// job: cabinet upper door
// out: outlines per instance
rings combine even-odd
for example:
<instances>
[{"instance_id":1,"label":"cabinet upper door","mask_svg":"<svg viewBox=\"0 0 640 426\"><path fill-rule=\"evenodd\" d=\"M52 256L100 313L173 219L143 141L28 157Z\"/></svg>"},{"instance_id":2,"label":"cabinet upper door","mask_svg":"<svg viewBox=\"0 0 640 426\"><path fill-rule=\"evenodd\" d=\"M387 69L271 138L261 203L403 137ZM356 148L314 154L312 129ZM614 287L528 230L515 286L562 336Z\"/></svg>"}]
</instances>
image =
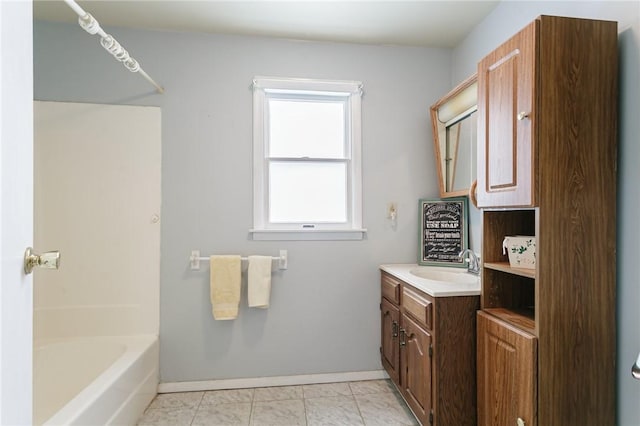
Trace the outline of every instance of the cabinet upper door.
<instances>
[{"instance_id":1,"label":"cabinet upper door","mask_svg":"<svg viewBox=\"0 0 640 426\"><path fill-rule=\"evenodd\" d=\"M393 381L399 383L399 341L398 339L400 326L399 322L400 316L399 309L384 298L383 297L381 305L381 358L383 366Z\"/></svg>"},{"instance_id":2,"label":"cabinet upper door","mask_svg":"<svg viewBox=\"0 0 640 426\"><path fill-rule=\"evenodd\" d=\"M536 51L539 21L534 21L479 62L478 67L478 128L477 201L479 207L501 207L534 206L536 202L535 195L536 163L535 132Z\"/></svg>"},{"instance_id":3,"label":"cabinet upper door","mask_svg":"<svg viewBox=\"0 0 640 426\"><path fill-rule=\"evenodd\" d=\"M478 376L478 424L482 426L499 426L523 424L527 426L535 426L537 422L537 338L483 312L478 312L477 322L478 338L477 354Z\"/></svg>"}]
</instances>

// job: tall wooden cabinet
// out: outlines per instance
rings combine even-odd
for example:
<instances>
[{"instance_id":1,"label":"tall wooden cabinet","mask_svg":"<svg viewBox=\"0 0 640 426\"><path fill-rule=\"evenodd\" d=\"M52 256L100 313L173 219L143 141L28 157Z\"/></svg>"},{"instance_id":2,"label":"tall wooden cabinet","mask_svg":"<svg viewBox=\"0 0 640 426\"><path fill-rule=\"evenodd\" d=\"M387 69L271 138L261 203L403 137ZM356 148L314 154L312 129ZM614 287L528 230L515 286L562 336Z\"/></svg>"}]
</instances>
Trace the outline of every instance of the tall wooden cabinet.
<instances>
[{"instance_id":1,"label":"tall wooden cabinet","mask_svg":"<svg viewBox=\"0 0 640 426\"><path fill-rule=\"evenodd\" d=\"M482 311L478 315L478 425L615 425L615 362L616 208L617 24L613 22L542 16L484 58L478 65L478 116L479 140L477 201L482 210ZM511 268L502 251L502 240L511 234L536 236L536 268L532 270Z\"/></svg>"}]
</instances>

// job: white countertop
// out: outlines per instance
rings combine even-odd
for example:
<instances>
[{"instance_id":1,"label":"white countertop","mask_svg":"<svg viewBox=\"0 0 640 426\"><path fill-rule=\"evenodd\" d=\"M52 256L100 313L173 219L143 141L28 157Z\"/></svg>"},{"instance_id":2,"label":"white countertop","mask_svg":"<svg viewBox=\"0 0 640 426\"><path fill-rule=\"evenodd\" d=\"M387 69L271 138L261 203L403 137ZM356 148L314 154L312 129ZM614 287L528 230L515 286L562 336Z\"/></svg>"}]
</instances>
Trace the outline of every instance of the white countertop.
<instances>
[{"instance_id":1,"label":"white countertop","mask_svg":"<svg viewBox=\"0 0 640 426\"><path fill-rule=\"evenodd\" d=\"M481 291L480 279L477 275L470 274L463 269L455 268L428 266L420 266L416 264L385 264L378 267L382 270L420 290L433 297L469 296L480 295ZM459 283L440 281L422 278L409 272L417 268L463 274L479 278L476 283Z\"/></svg>"}]
</instances>

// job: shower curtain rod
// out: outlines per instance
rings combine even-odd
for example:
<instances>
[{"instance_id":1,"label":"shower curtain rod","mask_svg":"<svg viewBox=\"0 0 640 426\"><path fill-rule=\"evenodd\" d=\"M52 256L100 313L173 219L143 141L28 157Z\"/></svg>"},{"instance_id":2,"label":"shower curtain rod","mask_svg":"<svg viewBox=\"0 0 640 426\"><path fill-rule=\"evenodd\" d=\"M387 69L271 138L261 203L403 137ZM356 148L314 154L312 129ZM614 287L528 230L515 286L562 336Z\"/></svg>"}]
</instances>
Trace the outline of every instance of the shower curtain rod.
<instances>
[{"instance_id":1,"label":"shower curtain rod","mask_svg":"<svg viewBox=\"0 0 640 426\"><path fill-rule=\"evenodd\" d=\"M104 32L100 26L98 21L90 14L86 12L73 0L64 0L67 5L79 16L78 23L85 31L92 35L96 34L101 37L100 44L130 71L139 73L154 86L159 93L164 93L164 89L159 85L142 69L137 61L129 55L129 53L116 41L114 37Z\"/></svg>"}]
</instances>

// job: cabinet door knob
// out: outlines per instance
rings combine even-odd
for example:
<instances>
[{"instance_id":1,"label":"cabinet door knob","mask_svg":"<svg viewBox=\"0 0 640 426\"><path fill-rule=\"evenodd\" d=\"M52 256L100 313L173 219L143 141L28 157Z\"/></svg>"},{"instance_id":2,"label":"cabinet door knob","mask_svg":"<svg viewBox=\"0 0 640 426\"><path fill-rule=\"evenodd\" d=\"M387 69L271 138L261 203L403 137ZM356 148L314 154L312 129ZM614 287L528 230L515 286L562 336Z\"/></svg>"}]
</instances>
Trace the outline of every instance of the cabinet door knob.
<instances>
[{"instance_id":1,"label":"cabinet door knob","mask_svg":"<svg viewBox=\"0 0 640 426\"><path fill-rule=\"evenodd\" d=\"M524 120L524 119L529 117L529 113L522 111L517 114L517 120L520 121Z\"/></svg>"},{"instance_id":2,"label":"cabinet door knob","mask_svg":"<svg viewBox=\"0 0 640 426\"><path fill-rule=\"evenodd\" d=\"M60 261L60 255L59 251L53 251L44 253L40 255L33 253L33 249L29 246L25 251L23 263L23 267L25 274L30 274L36 266L45 269L59 269Z\"/></svg>"},{"instance_id":3,"label":"cabinet door knob","mask_svg":"<svg viewBox=\"0 0 640 426\"><path fill-rule=\"evenodd\" d=\"M516 425L519 426L525 426L525 422L522 418L518 417L517 420Z\"/></svg>"}]
</instances>

